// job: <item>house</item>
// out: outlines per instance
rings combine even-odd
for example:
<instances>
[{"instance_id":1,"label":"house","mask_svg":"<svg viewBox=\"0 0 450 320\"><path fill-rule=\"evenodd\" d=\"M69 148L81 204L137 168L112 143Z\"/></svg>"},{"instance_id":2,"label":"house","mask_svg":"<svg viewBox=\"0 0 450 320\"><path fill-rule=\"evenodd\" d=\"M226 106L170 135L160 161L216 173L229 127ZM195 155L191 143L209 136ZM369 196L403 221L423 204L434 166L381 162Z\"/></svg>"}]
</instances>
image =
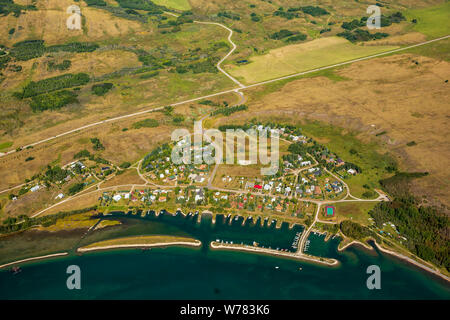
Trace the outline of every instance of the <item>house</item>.
<instances>
[{"instance_id":1,"label":"house","mask_svg":"<svg viewBox=\"0 0 450 320\"><path fill-rule=\"evenodd\" d=\"M347 172L352 175L354 175L358 172L357 171L351 168L352 169L348 169Z\"/></svg>"},{"instance_id":2,"label":"house","mask_svg":"<svg viewBox=\"0 0 450 320\"><path fill-rule=\"evenodd\" d=\"M336 161L336 167L339 167L345 164L345 163L342 159L338 158Z\"/></svg>"},{"instance_id":3,"label":"house","mask_svg":"<svg viewBox=\"0 0 450 320\"><path fill-rule=\"evenodd\" d=\"M166 196L162 196L157 200L160 202L166 202L167 199Z\"/></svg>"},{"instance_id":4,"label":"house","mask_svg":"<svg viewBox=\"0 0 450 320\"><path fill-rule=\"evenodd\" d=\"M64 198L64 195L65 194L61 193L59 194L54 198L56 199L60 199Z\"/></svg>"},{"instance_id":5,"label":"house","mask_svg":"<svg viewBox=\"0 0 450 320\"><path fill-rule=\"evenodd\" d=\"M311 165L311 161L304 161L299 164L302 166L306 166Z\"/></svg>"},{"instance_id":6,"label":"house","mask_svg":"<svg viewBox=\"0 0 450 320\"><path fill-rule=\"evenodd\" d=\"M195 181L195 182L200 183L204 182L205 178L200 176L196 176Z\"/></svg>"},{"instance_id":7,"label":"house","mask_svg":"<svg viewBox=\"0 0 450 320\"><path fill-rule=\"evenodd\" d=\"M116 201L116 202L121 200L122 196L120 194L116 194L118 195L113 196L113 200Z\"/></svg>"},{"instance_id":8,"label":"house","mask_svg":"<svg viewBox=\"0 0 450 320\"><path fill-rule=\"evenodd\" d=\"M270 191L272 187L270 184L265 184L264 187L265 192L266 191Z\"/></svg>"},{"instance_id":9,"label":"house","mask_svg":"<svg viewBox=\"0 0 450 320\"><path fill-rule=\"evenodd\" d=\"M314 189L314 193L315 195L319 195L322 194L322 191L320 187L318 186L317 185Z\"/></svg>"},{"instance_id":10,"label":"house","mask_svg":"<svg viewBox=\"0 0 450 320\"><path fill-rule=\"evenodd\" d=\"M291 189L289 186L285 188L285 194L286 196L289 195L290 191L291 193Z\"/></svg>"},{"instance_id":11,"label":"house","mask_svg":"<svg viewBox=\"0 0 450 320\"><path fill-rule=\"evenodd\" d=\"M238 161L239 165L246 166L252 164L252 160L240 160Z\"/></svg>"},{"instance_id":12,"label":"house","mask_svg":"<svg viewBox=\"0 0 450 320\"><path fill-rule=\"evenodd\" d=\"M41 186L37 185L33 187L29 190L32 192L38 191L40 188L40 187Z\"/></svg>"},{"instance_id":13,"label":"house","mask_svg":"<svg viewBox=\"0 0 450 320\"><path fill-rule=\"evenodd\" d=\"M263 187L261 185L255 184L254 187L256 189L261 190Z\"/></svg>"}]
</instances>

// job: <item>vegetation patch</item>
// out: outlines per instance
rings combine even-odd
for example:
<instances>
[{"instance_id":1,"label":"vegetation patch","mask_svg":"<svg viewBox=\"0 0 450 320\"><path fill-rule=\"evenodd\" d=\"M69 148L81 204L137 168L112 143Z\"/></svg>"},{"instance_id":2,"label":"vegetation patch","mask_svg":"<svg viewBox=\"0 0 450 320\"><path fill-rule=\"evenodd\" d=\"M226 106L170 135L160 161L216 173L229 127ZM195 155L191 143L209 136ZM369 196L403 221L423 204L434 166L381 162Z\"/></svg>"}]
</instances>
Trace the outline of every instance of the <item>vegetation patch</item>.
<instances>
[{"instance_id":1,"label":"vegetation patch","mask_svg":"<svg viewBox=\"0 0 450 320\"><path fill-rule=\"evenodd\" d=\"M13 144L13 142L7 141L8 142L4 142L0 143L0 150L3 150L8 148L12 146Z\"/></svg>"},{"instance_id":2,"label":"vegetation patch","mask_svg":"<svg viewBox=\"0 0 450 320\"><path fill-rule=\"evenodd\" d=\"M17 4L12 0L0 0L0 16L6 16L10 14L11 13L15 16L13 17L18 17L21 15L22 11L31 10L32 10L36 11L37 9L35 5L21 5Z\"/></svg>"},{"instance_id":3,"label":"vegetation patch","mask_svg":"<svg viewBox=\"0 0 450 320\"><path fill-rule=\"evenodd\" d=\"M44 41L45 40L26 40L14 44L10 51L11 56L17 60L21 61L25 61L39 57L40 57L46 53L58 52L62 51L67 52L75 52L79 53L84 52L93 52L99 47L98 44L92 43L73 42L71 43L61 45L57 45L46 47Z\"/></svg>"},{"instance_id":4,"label":"vegetation patch","mask_svg":"<svg viewBox=\"0 0 450 320\"><path fill-rule=\"evenodd\" d=\"M64 60L63 62L58 64L53 61L48 62L48 63L47 67L49 71L56 71L56 70L60 71L64 71L70 68L71 66L72 65L70 60Z\"/></svg>"},{"instance_id":5,"label":"vegetation patch","mask_svg":"<svg viewBox=\"0 0 450 320\"><path fill-rule=\"evenodd\" d=\"M152 128L157 127L159 126L159 122L157 120L148 118L150 119L148 119L142 120L134 123L132 126L132 128L136 129L145 128Z\"/></svg>"},{"instance_id":6,"label":"vegetation patch","mask_svg":"<svg viewBox=\"0 0 450 320\"><path fill-rule=\"evenodd\" d=\"M93 145L93 149L96 151L100 151L105 150L105 148L98 138L91 138L90 140Z\"/></svg>"},{"instance_id":7,"label":"vegetation patch","mask_svg":"<svg viewBox=\"0 0 450 320\"><path fill-rule=\"evenodd\" d=\"M392 202L382 202L369 212L378 228L382 228L384 223L391 222L396 226L398 232L405 236L405 246L412 252L421 258L443 267L448 271L450 270L450 244L448 232L450 225L450 219L444 214L439 212L436 208L423 206L418 203L414 198L409 196L397 198Z\"/></svg>"},{"instance_id":8,"label":"vegetation patch","mask_svg":"<svg viewBox=\"0 0 450 320\"><path fill-rule=\"evenodd\" d=\"M24 87L22 93L15 95L21 98L26 98L36 96L40 94L46 93L62 89L85 85L89 82L90 79L88 74L82 73L76 74L67 74L55 77L49 78L35 82L33 81Z\"/></svg>"},{"instance_id":9,"label":"vegetation patch","mask_svg":"<svg viewBox=\"0 0 450 320\"><path fill-rule=\"evenodd\" d=\"M61 108L69 104L78 102L76 93L72 91L66 90L60 90L62 91L53 92L40 95L36 96L33 96L30 105L31 109L35 112L40 112L46 110L56 110Z\"/></svg>"},{"instance_id":10,"label":"vegetation patch","mask_svg":"<svg viewBox=\"0 0 450 320\"><path fill-rule=\"evenodd\" d=\"M249 109L247 105L237 105L239 106L227 107L221 107L211 112L211 116L213 116L221 114L225 116L228 116L236 112L245 110Z\"/></svg>"},{"instance_id":11,"label":"vegetation patch","mask_svg":"<svg viewBox=\"0 0 450 320\"><path fill-rule=\"evenodd\" d=\"M103 83L101 84L96 84L91 87L91 91L96 95L99 96L103 96L115 86L111 83Z\"/></svg>"},{"instance_id":12,"label":"vegetation patch","mask_svg":"<svg viewBox=\"0 0 450 320\"><path fill-rule=\"evenodd\" d=\"M437 6L421 9L415 9L406 11L405 15L410 21L415 20L413 29L424 34L430 38L434 38L450 34L450 25L448 22L449 18L450 6L450 2L447 1L442 4Z\"/></svg>"}]
</instances>

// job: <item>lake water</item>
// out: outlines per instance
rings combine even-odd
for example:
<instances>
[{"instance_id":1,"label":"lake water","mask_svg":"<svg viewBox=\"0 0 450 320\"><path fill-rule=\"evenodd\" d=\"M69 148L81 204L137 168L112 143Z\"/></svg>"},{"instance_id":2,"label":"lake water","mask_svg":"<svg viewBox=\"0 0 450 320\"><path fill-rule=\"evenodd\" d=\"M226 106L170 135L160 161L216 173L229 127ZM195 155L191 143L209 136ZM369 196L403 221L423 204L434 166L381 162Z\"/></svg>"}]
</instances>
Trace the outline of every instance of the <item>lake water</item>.
<instances>
[{"instance_id":1,"label":"lake water","mask_svg":"<svg viewBox=\"0 0 450 320\"><path fill-rule=\"evenodd\" d=\"M253 253L211 250L206 246L199 248L156 248L145 251L138 249L116 250L75 255L31 263L23 266L20 274L14 275L7 271L0 272L0 299L450 299L450 286L442 280L420 269L388 255L354 246L342 252L337 252L338 238L324 242L324 236L311 233L308 254L337 258L342 263L337 267L328 267L315 264ZM239 243L252 244L254 240L263 246L291 250L294 236L304 228L297 226L290 230L286 224L279 230L267 220L262 226L240 220L228 220L219 216L214 226L206 217L198 224L195 216L188 217L165 215L158 217L149 214L145 219L134 217L123 217L121 228L95 233L82 240L79 245L115 236L127 236L135 234L160 234L189 235L206 242L217 239ZM67 267L74 264L81 268L81 290L70 290L66 289ZM368 290L366 284L367 277L366 268L375 264L381 267L381 290Z\"/></svg>"}]
</instances>

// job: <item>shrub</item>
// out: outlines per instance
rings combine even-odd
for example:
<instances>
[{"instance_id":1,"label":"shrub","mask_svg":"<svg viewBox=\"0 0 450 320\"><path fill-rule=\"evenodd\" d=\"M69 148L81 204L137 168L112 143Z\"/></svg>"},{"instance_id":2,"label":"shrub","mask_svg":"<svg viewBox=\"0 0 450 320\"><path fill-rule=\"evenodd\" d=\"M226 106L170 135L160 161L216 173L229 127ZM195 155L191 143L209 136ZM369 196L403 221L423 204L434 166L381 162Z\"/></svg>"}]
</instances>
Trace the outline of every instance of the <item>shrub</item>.
<instances>
[{"instance_id":1,"label":"shrub","mask_svg":"<svg viewBox=\"0 0 450 320\"><path fill-rule=\"evenodd\" d=\"M305 6L300 9L305 13L315 17L318 16L325 15L329 14L328 11L320 7L316 6Z\"/></svg>"},{"instance_id":2,"label":"shrub","mask_svg":"<svg viewBox=\"0 0 450 320\"><path fill-rule=\"evenodd\" d=\"M139 79L149 79L154 77L158 75L159 75L159 71L154 71L152 72L140 75Z\"/></svg>"},{"instance_id":3,"label":"shrub","mask_svg":"<svg viewBox=\"0 0 450 320\"><path fill-rule=\"evenodd\" d=\"M91 156L90 152L87 150L85 149L79 152L74 155L74 159L87 158Z\"/></svg>"},{"instance_id":4,"label":"shrub","mask_svg":"<svg viewBox=\"0 0 450 320\"><path fill-rule=\"evenodd\" d=\"M68 191L69 195L73 195L81 191L84 187L84 183L78 183L71 185Z\"/></svg>"},{"instance_id":5,"label":"shrub","mask_svg":"<svg viewBox=\"0 0 450 320\"><path fill-rule=\"evenodd\" d=\"M30 106L33 112L38 112L46 110L55 110L59 109L64 106L69 104L78 102L77 96L74 92L65 90L49 93L48 93L32 97L32 102L31 100Z\"/></svg>"},{"instance_id":6,"label":"shrub","mask_svg":"<svg viewBox=\"0 0 450 320\"><path fill-rule=\"evenodd\" d=\"M159 125L158 121L154 119L146 119L137 122L132 125L133 128L135 129L139 129L144 127L149 128L158 127Z\"/></svg>"},{"instance_id":7,"label":"shrub","mask_svg":"<svg viewBox=\"0 0 450 320\"><path fill-rule=\"evenodd\" d=\"M88 6L105 6L108 4L103 0L84 0Z\"/></svg>"},{"instance_id":8,"label":"shrub","mask_svg":"<svg viewBox=\"0 0 450 320\"><path fill-rule=\"evenodd\" d=\"M239 106L229 107L224 107L218 108L211 113L212 116L220 114L222 114L226 116L228 116L233 113L244 110L246 110L249 108L245 105L237 105Z\"/></svg>"},{"instance_id":9,"label":"shrub","mask_svg":"<svg viewBox=\"0 0 450 320\"><path fill-rule=\"evenodd\" d=\"M106 94L109 90L110 90L115 86L111 83L105 83L101 84L96 84L92 86L91 90L94 94L98 96L102 96Z\"/></svg>"},{"instance_id":10,"label":"shrub","mask_svg":"<svg viewBox=\"0 0 450 320\"><path fill-rule=\"evenodd\" d=\"M124 162L118 166L121 167L119 168L125 169L130 167L131 165L131 163L129 162Z\"/></svg>"},{"instance_id":11,"label":"shrub","mask_svg":"<svg viewBox=\"0 0 450 320\"><path fill-rule=\"evenodd\" d=\"M280 31L276 32L269 36L271 39L280 40L289 36L295 35L297 33L286 29L281 29Z\"/></svg>"},{"instance_id":12,"label":"shrub","mask_svg":"<svg viewBox=\"0 0 450 320\"><path fill-rule=\"evenodd\" d=\"M52 61L49 62L47 68L48 66L48 70L51 71L57 70L62 71L69 69L71 66L71 61L69 60L64 60L62 63L58 64Z\"/></svg>"},{"instance_id":13,"label":"shrub","mask_svg":"<svg viewBox=\"0 0 450 320\"><path fill-rule=\"evenodd\" d=\"M288 38L284 41L288 42L293 42L302 41L306 40L307 36L304 34L300 33L296 35Z\"/></svg>"},{"instance_id":14,"label":"shrub","mask_svg":"<svg viewBox=\"0 0 450 320\"><path fill-rule=\"evenodd\" d=\"M91 138L90 140L93 145L93 149L97 151L100 151L105 149L105 148L102 144L98 138Z\"/></svg>"}]
</instances>

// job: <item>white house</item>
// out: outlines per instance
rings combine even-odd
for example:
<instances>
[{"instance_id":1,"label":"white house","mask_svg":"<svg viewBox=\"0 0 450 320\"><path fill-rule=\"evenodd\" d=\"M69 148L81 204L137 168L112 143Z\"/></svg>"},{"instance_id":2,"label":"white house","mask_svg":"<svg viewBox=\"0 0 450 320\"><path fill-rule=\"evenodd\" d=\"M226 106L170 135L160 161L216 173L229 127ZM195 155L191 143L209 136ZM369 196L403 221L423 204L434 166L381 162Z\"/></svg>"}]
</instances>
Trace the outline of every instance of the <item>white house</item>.
<instances>
[{"instance_id":1,"label":"white house","mask_svg":"<svg viewBox=\"0 0 450 320\"><path fill-rule=\"evenodd\" d=\"M118 194L114 196L113 199L113 200L117 202L117 201L121 200L122 196L119 194Z\"/></svg>"},{"instance_id":2,"label":"white house","mask_svg":"<svg viewBox=\"0 0 450 320\"><path fill-rule=\"evenodd\" d=\"M356 170L355 170L351 168L350 170L349 168L347 172L352 175L355 175L357 173Z\"/></svg>"}]
</instances>

